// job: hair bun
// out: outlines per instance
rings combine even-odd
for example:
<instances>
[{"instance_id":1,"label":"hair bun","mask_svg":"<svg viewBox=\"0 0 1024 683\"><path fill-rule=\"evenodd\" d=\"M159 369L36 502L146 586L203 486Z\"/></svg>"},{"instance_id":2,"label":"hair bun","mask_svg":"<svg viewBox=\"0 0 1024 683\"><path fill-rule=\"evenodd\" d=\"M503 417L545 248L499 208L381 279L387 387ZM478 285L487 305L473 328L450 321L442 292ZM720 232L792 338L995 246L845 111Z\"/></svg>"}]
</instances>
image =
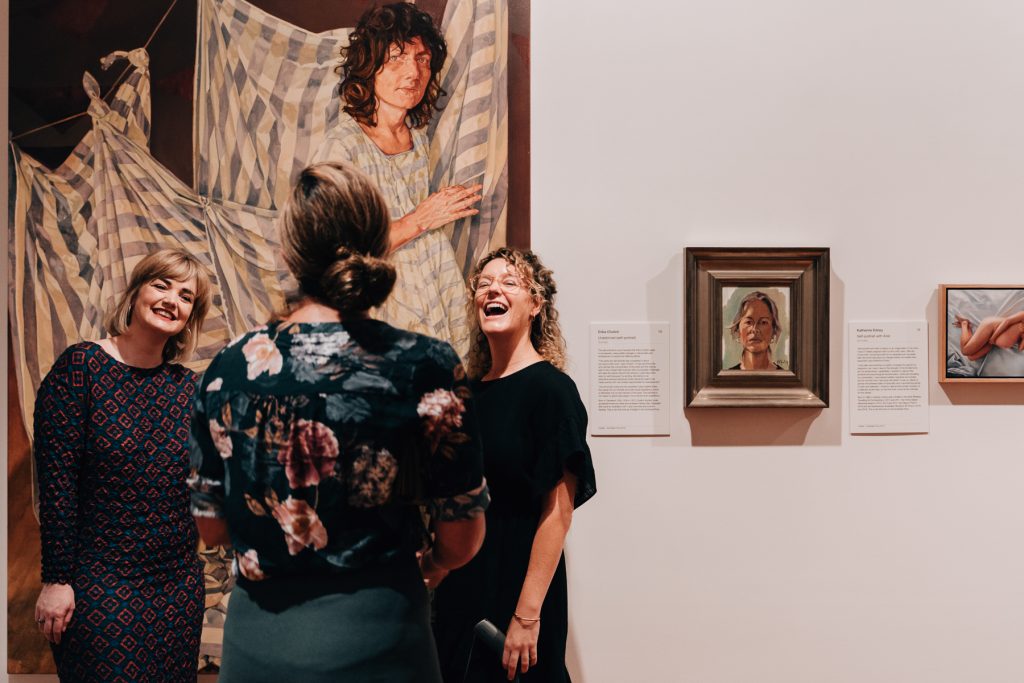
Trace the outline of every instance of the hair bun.
<instances>
[{"instance_id":1,"label":"hair bun","mask_svg":"<svg viewBox=\"0 0 1024 683\"><path fill-rule=\"evenodd\" d=\"M361 312L377 306L385 301L393 288L396 278L396 272L394 266L386 260L366 255L357 254L344 247L340 247L336 252L337 259L324 272L319 284L327 303L341 312Z\"/></svg>"}]
</instances>

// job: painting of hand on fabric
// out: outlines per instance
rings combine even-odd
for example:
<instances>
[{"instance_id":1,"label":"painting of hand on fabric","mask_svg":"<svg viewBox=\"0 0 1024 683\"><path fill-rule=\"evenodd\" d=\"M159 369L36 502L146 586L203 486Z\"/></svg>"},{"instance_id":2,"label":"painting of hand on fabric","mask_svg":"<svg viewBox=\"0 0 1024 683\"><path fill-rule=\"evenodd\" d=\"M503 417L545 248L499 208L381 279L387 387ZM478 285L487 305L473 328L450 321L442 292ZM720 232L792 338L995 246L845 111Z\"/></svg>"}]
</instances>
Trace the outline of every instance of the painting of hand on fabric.
<instances>
[{"instance_id":1,"label":"painting of hand on fabric","mask_svg":"<svg viewBox=\"0 0 1024 683\"><path fill-rule=\"evenodd\" d=\"M306 165L337 125L341 112L337 92L341 48L361 16L376 2L357 0L321 3L310 0L168 0L164 3L139 3L128 0L11 0L11 284L8 471L9 483L9 672L46 673L55 671L46 644L32 624L34 602L39 590L39 543L26 424L30 434L35 390L62 348L82 339L102 337L102 309L125 288L126 274L153 245L182 247L199 258L213 274L214 304L201 336L196 371L231 337L284 309L289 285L278 254L275 219L294 172ZM416 4L430 15L446 41L449 55L438 75L445 94L426 128L428 189L478 185L472 214L433 232L448 237L458 270L498 243L529 246L529 0L422 0ZM201 548L207 567L207 611L199 666L215 672L219 660L220 628L230 599L230 550ZM490 77L493 95L481 99L480 86L468 67L472 58L475 78ZM119 51L105 72L96 68L101 57ZM491 70L476 68L484 56L491 60ZM509 131L504 141L491 131Z\"/></svg>"}]
</instances>

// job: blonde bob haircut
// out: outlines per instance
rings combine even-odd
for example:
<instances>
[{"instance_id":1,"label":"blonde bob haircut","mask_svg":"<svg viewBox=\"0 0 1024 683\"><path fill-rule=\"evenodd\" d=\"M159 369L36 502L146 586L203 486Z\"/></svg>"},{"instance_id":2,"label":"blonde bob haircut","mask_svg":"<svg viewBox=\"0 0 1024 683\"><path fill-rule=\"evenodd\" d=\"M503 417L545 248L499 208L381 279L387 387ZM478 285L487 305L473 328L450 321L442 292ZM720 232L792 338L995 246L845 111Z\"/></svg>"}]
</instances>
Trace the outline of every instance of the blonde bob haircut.
<instances>
[{"instance_id":1,"label":"blonde bob haircut","mask_svg":"<svg viewBox=\"0 0 1024 683\"><path fill-rule=\"evenodd\" d=\"M134 304L138 293L143 286L157 279L166 279L180 281L195 280L195 296L189 318L181 332L167 340L163 350L163 358L166 363L186 359L196 350L203 322L209 310L211 301L211 282L205 267L194 257L181 249L173 248L164 248L147 255L133 268L127 290L123 293L117 303L105 318L104 325L108 336L113 337L125 333L131 323Z\"/></svg>"},{"instance_id":2,"label":"blonde bob haircut","mask_svg":"<svg viewBox=\"0 0 1024 683\"><path fill-rule=\"evenodd\" d=\"M506 247L501 247L484 256L477 264L470 279L469 301L471 333L467 372L471 378L482 378L490 369L492 361L488 341L480 327L475 302L476 285L481 272L488 263L501 258L521 278L535 302L540 303L540 309L535 317L531 320L530 339L535 350L546 360L560 370L564 369L566 358L566 347L558 320L558 313L554 306L554 300L557 290L552 271L544 266L537 255L532 251Z\"/></svg>"}]
</instances>

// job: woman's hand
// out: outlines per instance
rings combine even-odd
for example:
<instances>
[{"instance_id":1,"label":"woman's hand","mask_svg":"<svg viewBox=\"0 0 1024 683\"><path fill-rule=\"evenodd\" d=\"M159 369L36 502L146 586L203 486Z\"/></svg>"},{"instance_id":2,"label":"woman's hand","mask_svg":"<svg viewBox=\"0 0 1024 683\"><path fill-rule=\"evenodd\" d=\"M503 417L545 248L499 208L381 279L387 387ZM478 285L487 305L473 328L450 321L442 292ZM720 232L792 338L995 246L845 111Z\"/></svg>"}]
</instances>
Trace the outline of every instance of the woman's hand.
<instances>
[{"instance_id":1,"label":"woman's hand","mask_svg":"<svg viewBox=\"0 0 1024 683\"><path fill-rule=\"evenodd\" d=\"M455 220L477 214L479 210L471 206L480 200L482 196L479 192L483 188L482 184L475 184L470 186L454 185L445 187L432 194L414 209L411 215L415 217L420 232L424 232L441 227Z\"/></svg>"},{"instance_id":2,"label":"woman's hand","mask_svg":"<svg viewBox=\"0 0 1024 683\"><path fill-rule=\"evenodd\" d=\"M447 577L449 570L439 565L434 561L432 549L416 553L419 565L426 587L430 589L434 589Z\"/></svg>"},{"instance_id":3,"label":"woman's hand","mask_svg":"<svg viewBox=\"0 0 1024 683\"><path fill-rule=\"evenodd\" d=\"M411 212L392 224L390 239L392 251L425 232L442 227L453 221L477 214L480 211L472 206L482 198L480 192L483 184L475 184L470 186L456 185L444 187L430 195Z\"/></svg>"},{"instance_id":4,"label":"woman's hand","mask_svg":"<svg viewBox=\"0 0 1024 683\"><path fill-rule=\"evenodd\" d=\"M502 658L502 665L507 671L508 680L513 680L517 672L526 673L531 666L536 666L538 659L538 640L540 628L539 618L535 621L520 620L514 616L508 626Z\"/></svg>"},{"instance_id":5,"label":"woman's hand","mask_svg":"<svg viewBox=\"0 0 1024 683\"><path fill-rule=\"evenodd\" d=\"M58 644L72 617L75 607L74 589L69 585L65 584L43 584L35 609L35 617L38 627L50 642Z\"/></svg>"}]
</instances>

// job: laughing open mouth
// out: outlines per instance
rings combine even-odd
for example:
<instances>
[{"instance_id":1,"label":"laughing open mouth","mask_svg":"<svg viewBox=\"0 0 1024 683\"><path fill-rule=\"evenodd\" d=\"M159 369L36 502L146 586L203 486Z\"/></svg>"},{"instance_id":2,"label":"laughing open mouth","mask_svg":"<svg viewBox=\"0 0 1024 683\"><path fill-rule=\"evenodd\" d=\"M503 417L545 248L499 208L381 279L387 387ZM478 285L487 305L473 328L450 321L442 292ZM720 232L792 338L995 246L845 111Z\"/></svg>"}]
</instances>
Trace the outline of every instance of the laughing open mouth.
<instances>
[{"instance_id":1,"label":"laughing open mouth","mask_svg":"<svg viewBox=\"0 0 1024 683\"><path fill-rule=\"evenodd\" d=\"M503 304L496 302L492 302L485 305L484 310L485 317L499 316L504 314L508 311L508 307Z\"/></svg>"},{"instance_id":2,"label":"laughing open mouth","mask_svg":"<svg viewBox=\"0 0 1024 683\"><path fill-rule=\"evenodd\" d=\"M176 321L176 316L169 311L162 309L155 309L156 316L157 315L171 321Z\"/></svg>"}]
</instances>

